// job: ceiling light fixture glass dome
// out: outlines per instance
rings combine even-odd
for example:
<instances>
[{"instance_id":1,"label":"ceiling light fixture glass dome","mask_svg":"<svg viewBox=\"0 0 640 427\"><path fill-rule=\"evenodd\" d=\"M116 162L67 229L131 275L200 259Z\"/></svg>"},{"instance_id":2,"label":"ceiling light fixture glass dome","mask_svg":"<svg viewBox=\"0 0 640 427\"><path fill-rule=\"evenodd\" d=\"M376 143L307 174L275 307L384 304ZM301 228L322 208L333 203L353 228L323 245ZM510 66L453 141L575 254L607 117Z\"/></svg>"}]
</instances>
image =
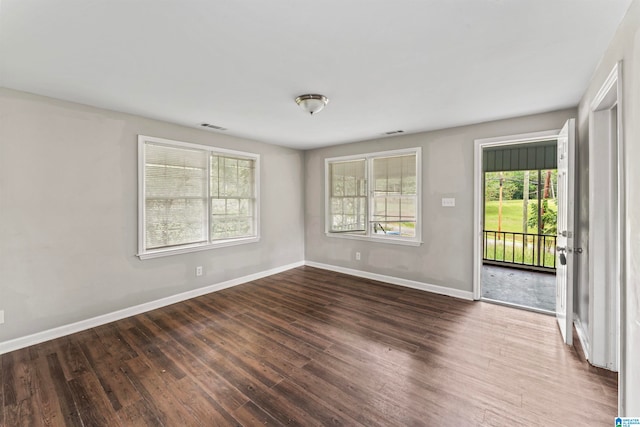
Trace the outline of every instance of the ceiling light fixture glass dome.
<instances>
[{"instance_id":1,"label":"ceiling light fixture glass dome","mask_svg":"<svg viewBox=\"0 0 640 427\"><path fill-rule=\"evenodd\" d=\"M295 101L303 110L311 115L319 112L326 106L329 101L329 99L323 95L315 94L307 94L296 97Z\"/></svg>"}]
</instances>

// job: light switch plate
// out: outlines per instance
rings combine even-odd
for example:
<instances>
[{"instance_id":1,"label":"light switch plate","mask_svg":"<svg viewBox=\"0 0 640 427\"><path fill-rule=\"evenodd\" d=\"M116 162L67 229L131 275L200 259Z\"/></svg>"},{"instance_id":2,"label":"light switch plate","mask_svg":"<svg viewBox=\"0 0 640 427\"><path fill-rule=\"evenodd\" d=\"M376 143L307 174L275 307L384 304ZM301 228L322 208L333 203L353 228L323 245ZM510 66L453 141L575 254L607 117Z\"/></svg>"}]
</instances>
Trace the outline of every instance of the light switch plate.
<instances>
[{"instance_id":1,"label":"light switch plate","mask_svg":"<svg viewBox=\"0 0 640 427\"><path fill-rule=\"evenodd\" d=\"M455 198L442 198L442 206L445 207L455 207Z\"/></svg>"}]
</instances>

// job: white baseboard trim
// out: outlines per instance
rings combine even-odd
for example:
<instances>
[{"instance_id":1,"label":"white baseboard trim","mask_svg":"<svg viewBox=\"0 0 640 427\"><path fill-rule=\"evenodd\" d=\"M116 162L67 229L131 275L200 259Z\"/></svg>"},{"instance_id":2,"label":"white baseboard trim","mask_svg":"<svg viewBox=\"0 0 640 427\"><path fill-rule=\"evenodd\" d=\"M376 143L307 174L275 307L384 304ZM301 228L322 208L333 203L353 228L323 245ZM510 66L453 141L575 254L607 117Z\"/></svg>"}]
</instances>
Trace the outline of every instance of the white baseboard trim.
<instances>
[{"instance_id":1,"label":"white baseboard trim","mask_svg":"<svg viewBox=\"0 0 640 427\"><path fill-rule=\"evenodd\" d=\"M305 265L326 270L342 273L354 276L378 281L391 284L407 287L424 291L453 297L468 300L473 300L473 292L460 290L421 282L368 272L359 270L309 261L305 261Z\"/></svg>"},{"instance_id":2,"label":"white baseboard trim","mask_svg":"<svg viewBox=\"0 0 640 427\"><path fill-rule=\"evenodd\" d=\"M139 314L176 303L259 279L305 265L304 260L238 278L200 288L141 304L84 320L7 341L0 342L0 354L6 353L40 343L53 339L58 338Z\"/></svg>"},{"instance_id":3,"label":"white baseboard trim","mask_svg":"<svg viewBox=\"0 0 640 427\"><path fill-rule=\"evenodd\" d=\"M580 343L584 354L587 361L590 361L590 345L587 332L584 327L580 319L577 315L574 315L574 325L577 332Z\"/></svg>"}]
</instances>

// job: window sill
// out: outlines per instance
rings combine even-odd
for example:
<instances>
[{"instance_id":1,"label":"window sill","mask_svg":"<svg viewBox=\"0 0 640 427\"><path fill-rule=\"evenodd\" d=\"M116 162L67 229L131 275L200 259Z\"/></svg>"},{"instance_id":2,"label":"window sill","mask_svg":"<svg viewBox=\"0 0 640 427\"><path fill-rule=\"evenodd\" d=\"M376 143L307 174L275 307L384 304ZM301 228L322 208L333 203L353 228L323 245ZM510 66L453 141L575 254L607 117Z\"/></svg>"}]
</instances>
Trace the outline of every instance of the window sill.
<instances>
[{"instance_id":1,"label":"window sill","mask_svg":"<svg viewBox=\"0 0 640 427\"><path fill-rule=\"evenodd\" d=\"M238 245L258 242L261 238L257 237L248 237L246 238L233 239L217 241L215 243L211 243L191 245L187 245L174 248L168 248L151 250L136 255L142 260L150 259L168 256L188 253L209 250L224 247L234 246Z\"/></svg>"},{"instance_id":2,"label":"window sill","mask_svg":"<svg viewBox=\"0 0 640 427\"><path fill-rule=\"evenodd\" d=\"M378 243L389 244L401 245L406 246L412 246L416 247L422 245L423 241L388 237L380 237L361 235L341 233L333 233L325 232L326 237L336 238L356 240L366 241Z\"/></svg>"}]
</instances>

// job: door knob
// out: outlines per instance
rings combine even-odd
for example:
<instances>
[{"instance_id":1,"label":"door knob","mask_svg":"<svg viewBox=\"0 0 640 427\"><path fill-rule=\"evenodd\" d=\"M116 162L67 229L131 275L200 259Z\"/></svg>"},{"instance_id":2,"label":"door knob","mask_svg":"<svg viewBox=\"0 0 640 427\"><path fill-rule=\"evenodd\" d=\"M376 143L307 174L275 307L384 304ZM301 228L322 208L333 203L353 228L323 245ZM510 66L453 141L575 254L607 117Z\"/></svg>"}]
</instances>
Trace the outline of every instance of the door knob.
<instances>
[{"instance_id":1,"label":"door knob","mask_svg":"<svg viewBox=\"0 0 640 427\"><path fill-rule=\"evenodd\" d=\"M567 250L567 248L565 247L556 246L556 250L559 254L559 260L561 265L566 265L567 261L565 253Z\"/></svg>"}]
</instances>

